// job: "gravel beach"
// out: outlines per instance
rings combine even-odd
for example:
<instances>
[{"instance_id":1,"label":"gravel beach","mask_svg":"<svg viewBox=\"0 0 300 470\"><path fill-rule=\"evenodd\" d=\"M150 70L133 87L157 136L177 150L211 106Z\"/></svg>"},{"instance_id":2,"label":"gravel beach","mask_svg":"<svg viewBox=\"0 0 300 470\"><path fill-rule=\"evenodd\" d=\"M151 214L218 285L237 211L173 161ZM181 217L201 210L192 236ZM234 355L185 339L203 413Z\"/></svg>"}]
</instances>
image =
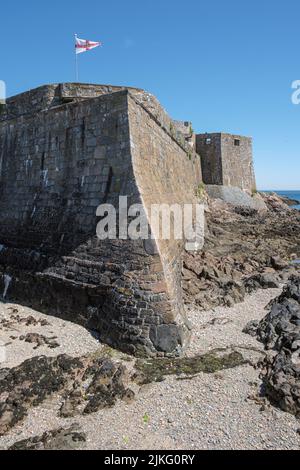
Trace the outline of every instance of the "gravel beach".
<instances>
[{"instance_id":1,"label":"gravel beach","mask_svg":"<svg viewBox=\"0 0 300 470\"><path fill-rule=\"evenodd\" d=\"M136 393L136 399L129 405L120 400L113 408L101 410L91 415L79 415L74 418L63 419L58 416L58 410L61 404L61 396L55 396L29 411L27 418L0 439L0 447L5 449L17 441L39 435L46 431L78 423L82 431L86 433L87 441L81 448L114 450L119 449L176 449L180 450L197 449L300 449L299 422L294 416L275 408L257 394L260 388L259 370L252 366L264 355L263 346L253 338L241 332L248 321L262 318L266 313L265 306L280 293L280 289L260 290L232 308L218 307L205 313L194 309L188 310L188 316L194 328L191 345L186 354L191 357L214 349L231 347L235 351L240 351L248 363L241 366L210 374L203 373L184 379L173 376L166 377L164 381L139 387L135 384L131 387ZM82 327L17 305L0 304L0 320L9 319L17 313L21 318L31 316L36 320L47 320L49 326L19 324L1 328L1 341L6 345L6 360L0 366L11 368L21 363L26 359L39 355L54 356L64 353L76 357L89 353L105 351L106 347ZM59 346L52 349L47 345L42 345L35 349L33 344L19 340L19 336L32 332L41 334L47 337L55 337ZM135 360L130 360L116 351L110 351L114 361L122 361L130 371L133 367Z\"/></svg>"}]
</instances>

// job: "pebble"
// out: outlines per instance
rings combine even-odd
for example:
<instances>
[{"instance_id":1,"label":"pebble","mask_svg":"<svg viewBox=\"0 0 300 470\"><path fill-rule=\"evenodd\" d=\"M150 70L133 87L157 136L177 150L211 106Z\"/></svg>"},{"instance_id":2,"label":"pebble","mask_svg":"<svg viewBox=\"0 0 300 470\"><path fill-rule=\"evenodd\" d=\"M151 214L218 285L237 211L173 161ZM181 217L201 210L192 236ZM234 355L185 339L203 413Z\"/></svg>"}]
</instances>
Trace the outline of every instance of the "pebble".
<instances>
[{"instance_id":1,"label":"pebble","mask_svg":"<svg viewBox=\"0 0 300 470\"><path fill-rule=\"evenodd\" d=\"M264 412L260 412L260 405L253 400L245 400L250 395L255 394L260 384L259 371L247 364L234 369L222 370L222 381L214 374L200 374L191 380L179 381L170 375L164 382L156 383L144 388L136 396L136 400L129 404L119 401L115 407L84 416L76 416L76 420L87 437L86 449L124 450L144 450L235 449L300 449L300 432L299 423L294 416L268 407ZM255 347L259 352L263 346L250 336L241 332L250 320L263 318L267 312L263 308L280 293L280 289L258 290L246 298L245 302L230 308L218 307L212 311L204 312L194 309L189 309L188 316L194 327L195 333L187 355L192 356L204 353L213 348L233 346L246 358L255 362L260 358L261 353L250 349ZM0 439L0 448L6 448L18 440L41 434L46 430L72 425L72 420L59 418L57 414L60 401L58 397L44 405L31 410L26 420ZM99 343L83 327L51 317L46 317L51 324L51 330L57 336L60 348L54 351L41 347L38 354L54 355L65 353L77 356L99 350ZM11 367L36 354L31 345L16 340L8 351L8 363L1 366ZM203 327L217 316L229 318L230 322L219 326ZM42 314L23 308L22 315L30 314L37 318L45 318ZM34 331L47 335L46 327L42 328L37 327ZM150 418L148 425L143 423L145 412ZM0 306L1 315L1 308L5 310L10 305Z\"/></svg>"}]
</instances>

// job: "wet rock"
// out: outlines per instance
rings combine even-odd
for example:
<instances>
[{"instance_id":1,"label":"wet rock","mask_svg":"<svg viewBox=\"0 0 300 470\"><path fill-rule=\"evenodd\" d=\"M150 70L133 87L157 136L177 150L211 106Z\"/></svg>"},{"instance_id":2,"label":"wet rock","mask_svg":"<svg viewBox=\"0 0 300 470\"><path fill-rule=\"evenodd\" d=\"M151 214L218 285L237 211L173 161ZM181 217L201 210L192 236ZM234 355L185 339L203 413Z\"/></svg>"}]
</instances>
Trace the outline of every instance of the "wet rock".
<instances>
[{"instance_id":1,"label":"wet rock","mask_svg":"<svg viewBox=\"0 0 300 470\"><path fill-rule=\"evenodd\" d=\"M270 306L271 310L257 326L256 331L258 340L264 344L266 349L271 349L277 353L275 356L269 354L265 359L262 365L263 370L261 376L263 382L266 395L272 403L279 407L283 410L300 416L300 276L293 276L290 280L280 296L272 302ZM251 327L249 324L246 328L251 332Z\"/></svg>"},{"instance_id":2,"label":"wet rock","mask_svg":"<svg viewBox=\"0 0 300 470\"><path fill-rule=\"evenodd\" d=\"M275 288L279 288L280 286L278 279L276 275L271 273L264 273L260 274L257 274L247 279L244 284L245 284L245 288L248 293L250 293L260 288L264 289Z\"/></svg>"},{"instance_id":3,"label":"wet rock","mask_svg":"<svg viewBox=\"0 0 300 470\"><path fill-rule=\"evenodd\" d=\"M86 434L80 430L79 425L72 425L71 427L66 429L62 428L45 432L42 436L37 436L17 442L11 446L8 450L18 451L19 450L75 450L82 447L86 441Z\"/></svg>"},{"instance_id":4,"label":"wet rock","mask_svg":"<svg viewBox=\"0 0 300 470\"><path fill-rule=\"evenodd\" d=\"M273 256L272 258L271 256L271 264L273 268L277 270L281 270L285 269L288 265L288 263L277 256Z\"/></svg>"},{"instance_id":5,"label":"wet rock","mask_svg":"<svg viewBox=\"0 0 300 470\"><path fill-rule=\"evenodd\" d=\"M282 293L276 300L277 304L282 302L286 299L290 299L294 300L300 304L300 276L296 275L293 275L285 287Z\"/></svg>"},{"instance_id":6,"label":"wet rock","mask_svg":"<svg viewBox=\"0 0 300 470\"><path fill-rule=\"evenodd\" d=\"M126 369L123 365L114 363L108 358L99 358L90 365L85 371L80 382L75 382L73 386L73 390L67 397L60 410L61 417L70 417L80 413L88 414L93 413L101 409L114 406L118 399L128 401L134 399L134 393L129 389L124 386L124 378L126 375Z\"/></svg>"},{"instance_id":7,"label":"wet rock","mask_svg":"<svg viewBox=\"0 0 300 470\"><path fill-rule=\"evenodd\" d=\"M113 406L119 398L128 401L135 396L124 384L127 379L126 368L106 357L98 357L88 356L77 359L64 355L51 358L42 356L30 359L11 369L2 369L0 375L0 435L4 434L12 427L25 418L29 409L40 404L45 400L55 394L63 396L63 404L61 408L61 416L68 417L78 413L92 413L101 408Z\"/></svg>"},{"instance_id":8,"label":"wet rock","mask_svg":"<svg viewBox=\"0 0 300 470\"><path fill-rule=\"evenodd\" d=\"M257 331L259 323L258 321L254 320L248 323L243 330L243 333L247 334L253 337L256 337L257 335Z\"/></svg>"},{"instance_id":9,"label":"wet rock","mask_svg":"<svg viewBox=\"0 0 300 470\"><path fill-rule=\"evenodd\" d=\"M292 350L292 345L298 340L300 340L300 277L294 276L288 283L279 297L272 302L271 310L261 322L259 323L257 331L258 339L265 345L266 349L274 349L279 351L283 348L290 350Z\"/></svg>"},{"instance_id":10,"label":"wet rock","mask_svg":"<svg viewBox=\"0 0 300 470\"><path fill-rule=\"evenodd\" d=\"M47 345L50 349L54 349L59 347L61 345L56 341L57 337L54 337L48 338L40 334L36 333L29 333L24 336L20 336L19 340L29 343L35 344L34 350L39 348L41 346Z\"/></svg>"},{"instance_id":11,"label":"wet rock","mask_svg":"<svg viewBox=\"0 0 300 470\"><path fill-rule=\"evenodd\" d=\"M298 352L297 355L297 361L291 352L283 350L273 358L267 357L264 362L264 370L263 368L262 378L266 394L272 403L285 411L300 417L300 360Z\"/></svg>"},{"instance_id":12,"label":"wet rock","mask_svg":"<svg viewBox=\"0 0 300 470\"><path fill-rule=\"evenodd\" d=\"M84 366L80 360L69 357L64 354L55 358L47 358L43 356L33 358L23 362L20 366L10 369L0 381L0 435L2 435L27 415L27 410L33 406L37 406L54 393L63 390L68 384L71 379L75 379L76 371Z\"/></svg>"}]
</instances>

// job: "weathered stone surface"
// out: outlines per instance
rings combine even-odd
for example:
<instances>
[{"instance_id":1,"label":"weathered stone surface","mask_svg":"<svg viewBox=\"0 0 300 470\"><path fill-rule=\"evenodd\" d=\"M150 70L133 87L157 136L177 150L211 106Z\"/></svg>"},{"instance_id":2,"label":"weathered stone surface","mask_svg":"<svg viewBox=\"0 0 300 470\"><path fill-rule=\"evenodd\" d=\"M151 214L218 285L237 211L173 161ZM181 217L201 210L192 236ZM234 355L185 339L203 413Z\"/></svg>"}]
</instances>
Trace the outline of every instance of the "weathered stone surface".
<instances>
[{"instance_id":1,"label":"weathered stone surface","mask_svg":"<svg viewBox=\"0 0 300 470\"><path fill-rule=\"evenodd\" d=\"M47 86L7 99L6 111L0 118L0 272L0 287L4 296L50 314L59 315L97 330L102 340L131 354L154 355L158 352L148 333L161 325L172 325L170 336L165 342L168 354L179 354L188 341L188 330L183 312L183 303L181 287L181 257L185 241L155 239L148 243L138 240L97 240L96 229L99 219L96 215L97 206L108 202L118 209L119 195L128 196L128 205L142 203L147 213L152 203L196 203L195 192L201 180L201 165L187 134L181 132L182 124L171 120L155 98L142 90L100 85L61 84ZM173 325L178 327L179 334L173 335ZM171 338L179 338L176 344Z\"/></svg>"},{"instance_id":2,"label":"weathered stone surface","mask_svg":"<svg viewBox=\"0 0 300 470\"><path fill-rule=\"evenodd\" d=\"M253 337L256 337L257 335L257 331L259 323L259 321L254 320L252 321L251 321L244 327L243 332L244 333L249 335Z\"/></svg>"},{"instance_id":3,"label":"weathered stone surface","mask_svg":"<svg viewBox=\"0 0 300 470\"><path fill-rule=\"evenodd\" d=\"M269 398L271 402L285 411L300 417L300 348L292 354L288 351L283 349L273 358L267 357L263 364L262 378L266 394Z\"/></svg>"},{"instance_id":4,"label":"weathered stone surface","mask_svg":"<svg viewBox=\"0 0 300 470\"><path fill-rule=\"evenodd\" d=\"M10 314L9 319L1 319L0 322L1 329L10 330L15 330L18 325L33 326L38 326L36 325L44 326L48 326L51 324L45 319L41 319L37 320L32 316L31 315L27 317L22 317L18 314L18 310L19 309L16 308L12 309L8 309L11 310Z\"/></svg>"},{"instance_id":5,"label":"weathered stone surface","mask_svg":"<svg viewBox=\"0 0 300 470\"><path fill-rule=\"evenodd\" d=\"M268 208L273 211L278 212L285 212L289 207L285 198L283 198L275 193L263 193L264 200Z\"/></svg>"},{"instance_id":6,"label":"weathered stone surface","mask_svg":"<svg viewBox=\"0 0 300 470\"><path fill-rule=\"evenodd\" d=\"M158 351L170 353L176 349L177 347L182 345L183 341L183 336L176 325L161 325L156 328L152 327L150 331L150 336L151 340L155 346Z\"/></svg>"},{"instance_id":7,"label":"weathered stone surface","mask_svg":"<svg viewBox=\"0 0 300 470\"><path fill-rule=\"evenodd\" d=\"M88 414L93 413L101 409L114 406L118 398L119 399L130 401L134 398L134 394L131 390L124 387L124 378L126 374L126 370L124 366L117 364L106 358L100 358L93 361L87 368L82 376L82 380L74 382L73 387L73 391L68 395L61 408L60 415L64 417L69 417L81 413Z\"/></svg>"},{"instance_id":8,"label":"weathered stone surface","mask_svg":"<svg viewBox=\"0 0 300 470\"><path fill-rule=\"evenodd\" d=\"M257 334L260 341L264 344L267 349L274 349L279 351L283 348L293 351L297 349L300 345L300 277L292 276L283 292L273 303L271 310L262 321L258 324Z\"/></svg>"}]
</instances>

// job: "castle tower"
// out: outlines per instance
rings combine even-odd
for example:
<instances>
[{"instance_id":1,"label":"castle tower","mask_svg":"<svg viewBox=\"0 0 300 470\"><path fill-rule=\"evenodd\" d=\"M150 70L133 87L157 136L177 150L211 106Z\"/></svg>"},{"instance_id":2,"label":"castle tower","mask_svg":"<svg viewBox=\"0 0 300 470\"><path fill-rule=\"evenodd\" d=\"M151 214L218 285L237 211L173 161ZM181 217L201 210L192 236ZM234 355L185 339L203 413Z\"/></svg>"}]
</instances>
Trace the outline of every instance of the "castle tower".
<instances>
[{"instance_id":1,"label":"castle tower","mask_svg":"<svg viewBox=\"0 0 300 470\"><path fill-rule=\"evenodd\" d=\"M254 172L252 150L252 139L247 137L222 133L214 133L210 134L198 134L196 137L196 148L197 152L201 157L203 180L205 184L212 185L220 185L237 187L247 192L252 193L256 188L255 176Z\"/></svg>"}]
</instances>

